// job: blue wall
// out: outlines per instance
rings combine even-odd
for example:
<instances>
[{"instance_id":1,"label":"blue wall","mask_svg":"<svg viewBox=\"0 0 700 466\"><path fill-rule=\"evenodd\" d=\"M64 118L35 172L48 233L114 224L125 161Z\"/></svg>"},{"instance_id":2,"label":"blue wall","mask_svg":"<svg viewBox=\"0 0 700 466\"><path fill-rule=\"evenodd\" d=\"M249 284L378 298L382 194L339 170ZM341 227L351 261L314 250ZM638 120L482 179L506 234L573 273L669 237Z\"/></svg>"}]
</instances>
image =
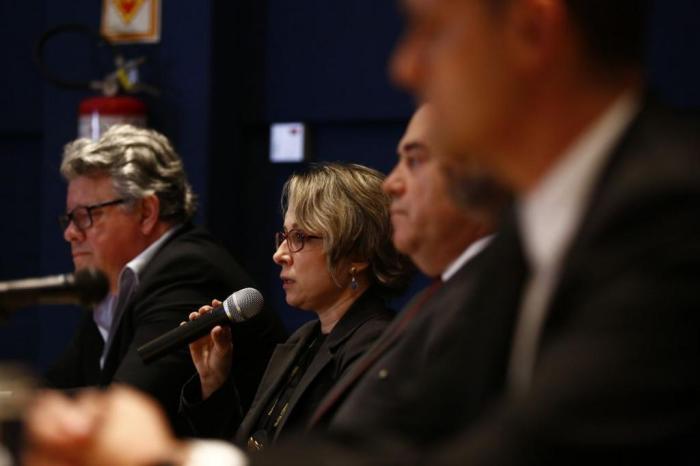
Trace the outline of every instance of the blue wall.
<instances>
[{"instance_id":1,"label":"blue wall","mask_svg":"<svg viewBox=\"0 0 700 466\"><path fill-rule=\"evenodd\" d=\"M207 225L232 251L253 276L270 305L283 316L290 329L309 316L290 310L284 302L275 265L271 262L273 232L280 227L279 194L282 183L299 165L271 165L267 160L269 122L280 121L307 121L312 131L313 155L316 160L351 160L387 171L394 162L394 147L411 112L411 99L391 87L386 76L386 61L402 26L393 1L357 0L350 2L263 0L200 1L196 2L164 2L161 44L133 46L123 49L129 57L146 55L143 78L164 91L159 99L147 98L151 113L151 125L169 135L179 150L201 202L199 221ZM0 49L6 65L0 76L0 191L4 215L0 237L4 247L0 259L0 280L69 271L72 265L54 218L63 211L65 188L57 173L62 145L76 136L77 104L87 93L58 89L42 81L31 62L32 46L43 30L64 22L79 22L98 28L101 2L92 0L15 2L0 0ZM695 0L660 0L651 26L650 76L667 100L686 106L700 106L700 32L696 26L700 8ZM38 368L45 367L67 341L78 318L75 309L46 307L19 311L0 327L0 359L20 359ZM100 76L105 58L94 54L75 38L65 38L47 50L49 62L74 76Z\"/></svg>"},{"instance_id":2,"label":"blue wall","mask_svg":"<svg viewBox=\"0 0 700 466\"><path fill-rule=\"evenodd\" d=\"M41 182L39 178L42 166L43 132L42 112L43 106L42 84L33 67L31 59L33 38L38 36L42 30L44 22L44 4L33 5L28 2L15 2L3 1L0 5L0 41L4 66L0 78L0 198L4 212L0 234L3 251L0 255L0 280L9 278L36 275L40 270L41 216ZM10 318L4 325L0 324L0 359L21 359L33 361L38 358L40 349L37 343L37 322L41 315L37 309L29 309Z\"/></svg>"}]
</instances>

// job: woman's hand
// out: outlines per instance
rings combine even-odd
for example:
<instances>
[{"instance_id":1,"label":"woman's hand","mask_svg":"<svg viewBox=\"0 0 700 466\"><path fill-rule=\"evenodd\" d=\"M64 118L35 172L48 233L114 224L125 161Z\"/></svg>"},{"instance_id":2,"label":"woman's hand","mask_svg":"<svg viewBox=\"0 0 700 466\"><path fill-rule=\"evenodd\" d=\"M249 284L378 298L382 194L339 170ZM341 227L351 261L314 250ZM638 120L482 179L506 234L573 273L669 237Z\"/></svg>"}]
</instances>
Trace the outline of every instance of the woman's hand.
<instances>
[{"instance_id":1,"label":"woman's hand","mask_svg":"<svg viewBox=\"0 0 700 466\"><path fill-rule=\"evenodd\" d=\"M230 327L226 326L216 326L206 335L190 344L189 348L194 364L199 375L201 385L202 399L206 399L224 384L231 369L233 353L232 339ZM213 300L211 306L204 305L196 312L191 313L188 317L190 321L209 312L214 308L222 305L221 301Z\"/></svg>"}]
</instances>

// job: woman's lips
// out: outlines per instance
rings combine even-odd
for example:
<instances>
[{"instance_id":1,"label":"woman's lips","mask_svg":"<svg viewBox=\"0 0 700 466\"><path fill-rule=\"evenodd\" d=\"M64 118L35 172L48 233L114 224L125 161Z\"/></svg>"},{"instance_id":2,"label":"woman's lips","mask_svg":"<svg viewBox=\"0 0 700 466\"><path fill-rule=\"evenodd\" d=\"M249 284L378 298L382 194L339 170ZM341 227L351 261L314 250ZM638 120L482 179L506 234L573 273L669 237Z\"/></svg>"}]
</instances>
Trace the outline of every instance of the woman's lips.
<instances>
[{"instance_id":1,"label":"woman's lips","mask_svg":"<svg viewBox=\"0 0 700 466\"><path fill-rule=\"evenodd\" d=\"M282 281L282 284L283 288L286 288L294 283L294 280L291 279L287 277L280 277Z\"/></svg>"}]
</instances>

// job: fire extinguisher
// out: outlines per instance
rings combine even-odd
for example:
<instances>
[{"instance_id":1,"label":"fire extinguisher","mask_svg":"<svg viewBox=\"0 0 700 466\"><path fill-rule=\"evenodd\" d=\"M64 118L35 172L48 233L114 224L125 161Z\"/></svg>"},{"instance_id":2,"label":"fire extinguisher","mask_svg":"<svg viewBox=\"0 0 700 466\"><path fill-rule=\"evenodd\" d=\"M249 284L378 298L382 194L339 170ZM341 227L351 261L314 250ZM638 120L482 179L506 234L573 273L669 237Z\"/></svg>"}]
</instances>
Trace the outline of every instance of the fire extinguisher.
<instances>
[{"instance_id":1,"label":"fire extinguisher","mask_svg":"<svg viewBox=\"0 0 700 466\"><path fill-rule=\"evenodd\" d=\"M79 103L78 136L96 140L110 126L117 124L129 124L146 127L147 118L147 109L144 102L132 96L98 96L84 99Z\"/></svg>"},{"instance_id":2,"label":"fire extinguisher","mask_svg":"<svg viewBox=\"0 0 700 466\"><path fill-rule=\"evenodd\" d=\"M127 61L123 57L107 39L86 26L78 24L65 24L50 29L42 35L35 48L35 61L44 77L61 88L97 91L101 94L82 99L78 109L78 136L95 140L111 125L125 123L141 126L147 126L147 106L143 101L132 95L125 95L144 91L158 96L158 90L153 87L139 81L138 68L145 60L143 57ZM51 38L63 33L76 33L86 36L98 46L105 46L110 50L116 69L100 80L77 81L64 79L55 74L46 66L43 56L44 47Z\"/></svg>"}]
</instances>

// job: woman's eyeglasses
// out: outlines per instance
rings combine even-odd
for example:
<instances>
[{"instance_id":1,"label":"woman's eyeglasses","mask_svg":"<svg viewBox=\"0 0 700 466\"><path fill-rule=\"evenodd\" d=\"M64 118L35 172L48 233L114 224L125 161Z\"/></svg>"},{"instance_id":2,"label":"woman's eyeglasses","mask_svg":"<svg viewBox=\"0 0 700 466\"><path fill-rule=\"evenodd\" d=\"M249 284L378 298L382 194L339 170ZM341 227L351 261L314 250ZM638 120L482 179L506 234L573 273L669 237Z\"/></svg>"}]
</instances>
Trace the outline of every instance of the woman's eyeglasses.
<instances>
[{"instance_id":1,"label":"woman's eyeglasses","mask_svg":"<svg viewBox=\"0 0 700 466\"><path fill-rule=\"evenodd\" d=\"M293 229L288 231L285 230L280 232L275 232L275 248L278 249L283 242L287 240L287 246L290 252L294 253L302 250L307 240L312 239L319 239L323 238L319 236L309 235L302 231L297 229Z\"/></svg>"}]
</instances>

